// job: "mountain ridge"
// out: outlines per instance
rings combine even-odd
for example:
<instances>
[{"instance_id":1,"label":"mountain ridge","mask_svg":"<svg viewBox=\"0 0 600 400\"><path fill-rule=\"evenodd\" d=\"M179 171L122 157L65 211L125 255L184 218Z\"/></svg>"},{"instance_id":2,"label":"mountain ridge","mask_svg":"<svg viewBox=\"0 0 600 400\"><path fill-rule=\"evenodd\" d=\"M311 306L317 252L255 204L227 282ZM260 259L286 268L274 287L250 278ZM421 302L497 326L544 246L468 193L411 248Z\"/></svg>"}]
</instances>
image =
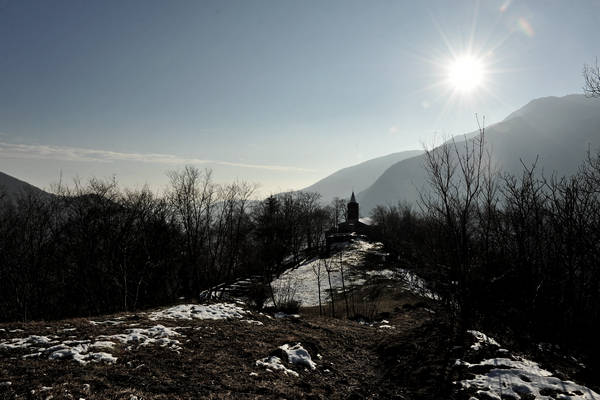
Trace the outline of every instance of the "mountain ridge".
<instances>
[{"instance_id":1,"label":"mountain ridge","mask_svg":"<svg viewBox=\"0 0 600 400\"><path fill-rule=\"evenodd\" d=\"M0 172L0 200L4 194L10 201L15 201L22 196L30 193L34 195L47 196L51 194L37 187L15 177L7 174L3 172Z\"/></svg>"},{"instance_id":2,"label":"mountain ridge","mask_svg":"<svg viewBox=\"0 0 600 400\"><path fill-rule=\"evenodd\" d=\"M393 153L372 159L338 170L313 184L299 191L306 192L317 192L321 194L323 203L329 202L335 197L344 198L350 195L351 191L359 192L365 189L390 166L397 162L423 153L423 150L410 150Z\"/></svg>"},{"instance_id":3,"label":"mountain ridge","mask_svg":"<svg viewBox=\"0 0 600 400\"><path fill-rule=\"evenodd\" d=\"M493 163L503 171L515 174L521 172L522 162L529 166L539 158L538 167L546 173L556 173L560 175L568 175L574 173L583 160L587 151L590 147L594 150L600 147L600 99L589 99L582 95L569 95L560 97L553 96L534 99L499 122L485 128L485 137L491 151ZM369 187L358 194L362 215L367 215L376 205L393 205L401 201L415 203L419 197L419 191L424 189L427 177L424 167L424 154L412 158L400 161L390 167Z\"/></svg>"}]
</instances>

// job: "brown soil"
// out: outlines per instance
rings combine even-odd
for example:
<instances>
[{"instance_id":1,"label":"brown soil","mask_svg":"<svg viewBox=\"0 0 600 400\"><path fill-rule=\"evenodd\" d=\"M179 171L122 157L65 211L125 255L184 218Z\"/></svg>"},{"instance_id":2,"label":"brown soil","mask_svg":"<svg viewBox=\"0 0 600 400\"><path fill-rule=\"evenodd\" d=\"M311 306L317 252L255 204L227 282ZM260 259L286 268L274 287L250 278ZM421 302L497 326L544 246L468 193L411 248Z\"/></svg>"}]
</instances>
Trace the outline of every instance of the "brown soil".
<instances>
[{"instance_id":1,"label":"brown soil","mask_svg":"<svg viewBox=\"0 0 600 400\"><path fill-rule=\"evenodd\" d=\"M253 399L257 398L312 399L445 399L451 398L447 372L454 360L448 356L452 345L444 324L443 312L431 304L419 303L417 299L406 297L379 317L386 317L393 329L365 325L354 321L317 316L314 311L303 313L300 318L273 319L255 312L251 319L261 321L264 325L253 325L241 320L214 321L204 320L185 321L177 320L149 321L144 314L128 315L124 324L116 326L93 326L85 318L48 323L0 324L0 339L38 335L59 335L64 341L71 334L78 339L92 339L99 335L124 333L129 323L138 323L140 328L159 324L180 328L182 347L179 353L153 345L126 350L126 345L117 345L110 353L119 358L115 365L92 363L83 365L71 360L23 359L26 350L0 350L0 399L24 398L41 399L55 398L114 399L179 399ZM298 343L307 349L318 366L314 371L285 364L299 373L299 378L278 371L271 372L255 365L255 361L273 354L280 345ZM21 328L23 332L8 332ZM63 328L77 328L65 332Z\"/></svg>"}]
</instances>

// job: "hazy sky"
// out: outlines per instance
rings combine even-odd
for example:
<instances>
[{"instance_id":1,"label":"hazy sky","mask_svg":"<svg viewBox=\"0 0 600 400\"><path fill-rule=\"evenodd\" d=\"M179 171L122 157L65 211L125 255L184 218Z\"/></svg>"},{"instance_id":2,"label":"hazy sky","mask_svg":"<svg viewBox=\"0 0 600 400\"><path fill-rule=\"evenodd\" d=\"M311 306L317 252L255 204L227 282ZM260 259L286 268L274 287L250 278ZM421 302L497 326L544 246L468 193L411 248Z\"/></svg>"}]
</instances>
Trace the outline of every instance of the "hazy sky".
<instances>
[{"instance_id":1,"label":"hazy sky","mask_svg":"<svg viewBox=\"0 0 600 400\"><path fill-rule=\"evenodd\" d=\"M394 152L419 148L437 136L466 133L476 128L474 113L486 116L487 124L497 122L535 97L581 93L583 64L599 56L600 1L312 1L162 1L59 1L0 0L0 170L43 188L62 177L115 176L125 186L148 184L158 189L168 182L164 172L188 164L212 168L218 181L230 181L237 178L260 183L262 193L305 187L337 169ZM484 70L483 84L468 93L457 91L446 80L451 60L469 53L480 60Z\"/></svg>"}]
</instances>

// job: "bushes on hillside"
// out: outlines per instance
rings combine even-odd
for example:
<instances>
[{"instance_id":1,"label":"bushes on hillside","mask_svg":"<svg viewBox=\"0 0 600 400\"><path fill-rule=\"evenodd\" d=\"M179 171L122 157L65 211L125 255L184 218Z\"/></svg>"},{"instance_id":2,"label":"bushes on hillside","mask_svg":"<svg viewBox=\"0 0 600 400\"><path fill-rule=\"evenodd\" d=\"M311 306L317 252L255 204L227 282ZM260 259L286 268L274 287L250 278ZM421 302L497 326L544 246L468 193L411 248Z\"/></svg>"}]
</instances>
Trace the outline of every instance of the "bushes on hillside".
<instances>
[{"instance_id":1,"label":"bushes on hillside","mask_svg":"<svg viewBox=\"0 0 600 400\"><path fill-rule=\"evenodd\" d=\"M202 290L252 274L262 274L266 281L279 273L287 256L298 261L302 249L319 246L330 223L329 212L318 204L318 195L311 193L288 193L270 197L262 202L251 201L254 186L241 182L224 185L214 183L210 172L188 167L170 174L171 186L164 196L158 196L147 189L132 191L120 189L114 180L102 181L94 179L84 185L77 182L73 187L58 186L53 196L41 198L33 194L25 194L15 203L5 200L0 207L0 320L50 319L71 316L86 316L119 311L128 311L172 302L180 296L195 297Z\"/></svg>"},{"instance_id":2,"label":"bushes on hillside","mask_svg":"<svg viewBox=\"0 0 600 400\"><path fill-rule=\"evenodd\" d=\"M390 249L408 264L419 265L433 282L436 290L455 315L458 326L467 327L480 323L499 330L512 329L521 336L576 347L592 354L600 354L594 328L600 324L600 155L589 154L578 173L570 177L543 177L536 164L523 166L523 173L518 176L504 174L491 168L482 130L478 138L459 143L451 141L426 153L431 190L423 193L418 211L405 207L376 208L373 216L382 239Z\"/></svg>"}]
</instances>

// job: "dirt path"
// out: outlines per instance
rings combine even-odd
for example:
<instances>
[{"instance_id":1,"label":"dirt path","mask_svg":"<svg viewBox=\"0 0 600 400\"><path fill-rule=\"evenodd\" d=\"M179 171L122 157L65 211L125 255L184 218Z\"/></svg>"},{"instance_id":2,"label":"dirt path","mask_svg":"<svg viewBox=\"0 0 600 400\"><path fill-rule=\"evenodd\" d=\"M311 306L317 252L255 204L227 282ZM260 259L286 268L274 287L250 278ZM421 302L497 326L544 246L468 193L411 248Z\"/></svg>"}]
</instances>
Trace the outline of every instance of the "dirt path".
<instances>
[{"instance_id":1,"label":"dirt path","mask_svg":"<svg viewBox=\"0 0 600 400\"><path fill-rule=\"evenodd\" d=\"M400 309L388 318L388 323L380 322L371 326L351 321L310 316L279 319L255 313L246 315L243 319L217 320L148 320L148 314L112 316L103 319L117 323L93 325L85 318L50 323L0 324L0 398L39 398L130 399L205 398L214 399L273 398L342 399L435 398L431 391L422 388L418 381L426 378L426 385L440 391L446 386L434 380L443 378L444 357L432 357L431 353L439 347L439 335L429 327L435 325L436 315L424 307ZM35 353L35 345L23 348L2 348L1 343L14 343L14 338L25 338L35 335L49 337L56 343L75 340L97 342L100 336L121 335L134 329L150 328L157 325L174 330L180 335L168 337L163 348L160 341L140 346L138 342L118 343L107 351L118 360L112 364L102 361L82 365L73 359L48 359L47 351L35 357L23 358L27 354ZM280 345L301 343L316 364L316 369L312 370L285 363L286 367L298 373L298 377L279 371L269 371L255 363L271 355L281 355Z\"/></svg>"}]
</instances>

